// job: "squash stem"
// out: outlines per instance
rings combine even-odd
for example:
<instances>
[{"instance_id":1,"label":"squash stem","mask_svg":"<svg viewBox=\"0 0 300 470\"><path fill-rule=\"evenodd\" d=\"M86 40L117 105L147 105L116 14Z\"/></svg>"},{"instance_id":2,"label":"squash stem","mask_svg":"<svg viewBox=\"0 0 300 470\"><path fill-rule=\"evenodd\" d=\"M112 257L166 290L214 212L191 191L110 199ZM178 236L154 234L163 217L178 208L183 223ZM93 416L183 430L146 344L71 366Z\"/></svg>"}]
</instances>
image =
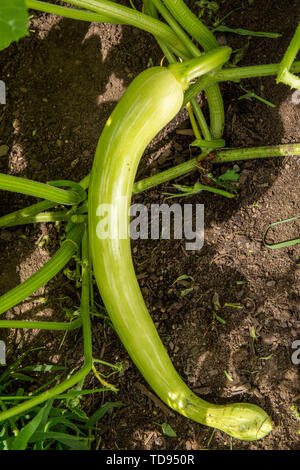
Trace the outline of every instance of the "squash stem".
<instances>
[{"instance_id":1,"label":"squash stem","mask_svg":"<svg viewBox=\"0 0 300 470\"><path fill-rule=\"evenodd\" d=\"M229 58L231 53L231 49L227 46L223 46L215 49L211 50L199 57L194 58L182 63L170 64L169 69L183 85L184 89L187 89L189 82L200 76L208 73L222 65L227 62Z\"/></svg>"},{"instance_id":2,"label":"squash stem","mask_svg":"<svg viewBox=\"0 0 300 470\"><path fill-rule=\"evenodd\" d=\"M61 183L74 189L68 191L55 187L61 182L50 182L46 184L10 175L0 173L0 190L4 190L24 194L41 198L61 204L72 205L80 203L86 196L83 189L73 182L65 181Z\"/></svg>"},{"instance_id":3,"label":"squash stem","mask_svg":"<svg viewBox=\"0 0 300 470\"><path fill-rule=\"evenodd\" d=\"M212 162L217 164L218 163L232 162L244 160L260 159L274 157L300 156L300 143L296 144L287 144L274 146L227 150L220 150L216 152L216 156ZM189 160L183 163L144 179L135 183L133 187L133 193L135 194L139 193L163 183L184 175L197 169L197 163L201 157L205 156L205 153L199 155L195 158Z\"/></svg>"},{"instance_id":4,"label":"squash stem","mask_svg":"<svg viewBox=\"0 0 300 470\"><path fill-rule=\"evenodd\" d=\"M290 72L291 67L296 56L300 48L300 23L299 23L295 33L289 45L288 49L287 49L281 62L279 68L276 81L278 83L282 82L290 86L290 87L300 89L300 79Z\"/></svg>"},{"instance_id":5,"label":"squash stem","mask_svg":"<svg viewBox=\"0 0 300 470\"><path fill-rule=\"evenodd\" d=\"M75 225L68 234L62 245L51 259L34 274L21 284L0 297L0 314L6 312L7 310L21 302L52 279L63 268L76 252L82 238L84 230L84 224L79 225Z\"/></svg>"},{"instance_id":6,"label":"squash stem","mask_svg":"<svg viewBox=\"0 0 300 470\"><path fill-rule=\"evenodd\" d=\"M119 21L115 20L113 17L106 15L99 14L92 12L84 10L66 7L61 6L37 0L26 0L26 6L28 9L32 9L40 11L57 15L63 17L71 19L80 20L90 22L99 22L115 24L122 24L121 20Z\"/></svg>"},{"instance_id":7,"label":"squash stem","mask_svg":"<svg viewBox=\"0 0 300 470\"><path fill-rule=\"evenodd\" d=\"M160 21L131 8L118 4L108 0L68 0L66 3L93 11L101 15L111 18L118 23L122 23L137 27L158 37L163 39L178 50L186 54L187 52L186 48L179 40L176 35L169 26Z\"/></svg>"},{"instance_id":8,"label":"squash stem","mask_svg":"<svg viewBox=\"0 0 300 470\"><path fill-rule=\"evenodd\" d=\"M66 390L83 381L92 368L93 361L92 352L92 345L90 321L89 310L89 279L88 256L88 247L87 232L85 232L82 238L82 287L80 313L81 315L83 332L84 354L84 365L79 371L62 382L46 391L35 396L11 408L5 410L0 413L0 422L8 419L19 414L23 414L30 409L51 398L56 397L61 394Z\"/></svg>"}]
</instances>

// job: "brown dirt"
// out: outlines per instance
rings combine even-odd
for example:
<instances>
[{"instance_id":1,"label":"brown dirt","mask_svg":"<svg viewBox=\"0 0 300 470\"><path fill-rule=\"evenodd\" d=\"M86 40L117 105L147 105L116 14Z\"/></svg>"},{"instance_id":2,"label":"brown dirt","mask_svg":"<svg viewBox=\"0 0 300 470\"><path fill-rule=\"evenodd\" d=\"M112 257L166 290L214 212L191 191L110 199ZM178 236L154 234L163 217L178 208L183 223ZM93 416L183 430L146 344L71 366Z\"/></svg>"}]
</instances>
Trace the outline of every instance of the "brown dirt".
<instances>
[{"instance_id":1,"label":"brown dirt","mask_svg":"<svg viewBox=\"0 0 300 470\"><path fill-rule=\"evenodd\" d=\"M206 193L175 202L202 203L205 207L205 245L199 252L185 251L184 241L137 241L132 244L135 267L147 306L176 368L188 385L203 398L215 403L246 401L260 405L269 413L275 424L274 431L262 441L249 443L233 440L219 431L215 432L210 443L210 449L299 449L299 426L290 408L299 403L299 369L291 361L293 340L299 339L299 246L270 251L262 245L262 234L270 222L298 215L299 211L299 159L291 158L239 163L241 188L239 197L232 200ZM1 78L8 86L7 106L0 106L0 145L8 145L8 154L0 157L0 171L42 181L58 178L80 180L91 168L95 148L102 128L114 106L134 76L152 63L159 64L162 56L152 37L131 27L81 23L45 14L35 15L31 21L30 36L0 53ZM173 413L167 413L153 401L141 386L146 384L112 330L99 319L93 318L94 356L110 362L123 362L123 372L110 379L119 389L119 394L108 393L87 398L82 406L90 415L105 401L119 401L127 405L106 415L101 422L102 449L206 449L212 430ZM221 84L226 112L225 140L228 147L244 147L300 141L299 121L300 107L292 104L290 89L276 84L274 78L243 81L243 86L277 105L274 109L254 100L236 100L243 92L237 83ZM279 62L296 27L300 11L298 0L255 1L251 7L245 0L242 8L227 18L225 25L284 34L280 39L252 38L240 66ZM60 235L51 223L39 226L0 230L0 294L4 293L35 272L58 247ZM82 362L81 334L77 332L70 333L61 346L62 335L53 333L5 331L0 334L7 341L9 361L28 347L45 346L44 350L29 356L31 361L66 363L72 369ZM8 312L8 318L38 318L64 319L64 308L78 308L79 292L62 272L57 278L27 301ZM188 144L191 140L176 133L176 129L189 127L185 110L157 136L148 149L139 168L139 179L189 158ZM34 199L3 192L0 205L0 216L30 203ZM163 192L174 189L170 183L137 196L134 201L150 204L164 201ZM271 234L274 240L296 237L300 222L293 225L282 225ZM246 44L247 37L219 34L235 50ZM242 5L239 0L221 0L222 16ZM227 324L213 321L213 297L218 294L222 307L218 314ZM157 423L168 422L177 433L177 438L164 437ZM38 246L39 237L48 233L51 240L47 250ZM195 172L179 180L184 184L194 184L200 176ZM182 274L192 276L193 280L173 283ZM233 166L228 164L214 169L217 174ZM224 307L224 303L239 303L242 308ZM91 386L98 386L92 375L87 383ZM193 288L187 296L180 295L186 288ZM207 113L205 97L201 96L203 108ZM254 328L257 338L254 342L250 335ZM233 382L226 379L225 370L232 376ZM41 296L48 299L46 304L41 303Z\"/></svg>"}]
</instances>

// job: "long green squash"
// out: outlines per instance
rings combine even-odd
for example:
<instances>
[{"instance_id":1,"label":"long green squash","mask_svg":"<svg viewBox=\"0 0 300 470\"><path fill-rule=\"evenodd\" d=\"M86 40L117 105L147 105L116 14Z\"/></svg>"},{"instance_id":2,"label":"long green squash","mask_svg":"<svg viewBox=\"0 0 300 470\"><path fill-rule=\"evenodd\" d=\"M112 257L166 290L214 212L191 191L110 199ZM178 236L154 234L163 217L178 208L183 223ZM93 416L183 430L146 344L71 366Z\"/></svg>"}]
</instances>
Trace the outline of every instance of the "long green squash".
<instances>
[{"instance_id":1,"label":"long green squash","mask_svg":"<svg viewBox=\"0 0 300 470\"><path fill-rule=\"evenodd\" d=\"M186 81L221 64L221 54L225 63L229 54L228 47L219 49L186 63L167 68L155 67L146 70L134 79L115 108L107 122L98 143L91 175L89 190L89 223L90 247L94 272L101 296L118 335L132 359L149 384L161 399L172 408L183 415L205 425L220 429L236 438L244 440L254 440L262 438L271 431L272 425L269 416L258 406L246 403L238 403L223 405L217 405L206 402L194 394L178 375L162 343L144 302L135 273L131 256L130 239L128 234L130 205L134 180L140 159L147 145L156 134L176 116L182 106ZM203 65L195 72L196 60Z\"/></svg>"}]
</instances>

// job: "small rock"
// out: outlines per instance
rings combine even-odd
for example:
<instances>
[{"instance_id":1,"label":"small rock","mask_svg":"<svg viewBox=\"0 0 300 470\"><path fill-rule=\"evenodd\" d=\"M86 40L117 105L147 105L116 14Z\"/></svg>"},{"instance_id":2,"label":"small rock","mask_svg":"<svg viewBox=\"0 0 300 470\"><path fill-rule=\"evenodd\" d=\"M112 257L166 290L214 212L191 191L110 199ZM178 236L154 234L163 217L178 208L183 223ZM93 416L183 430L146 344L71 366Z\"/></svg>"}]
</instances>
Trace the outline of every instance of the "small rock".
<instances>
[{"instance_id":1,"label":"small rock","mask_svg":"<svg viewBox=\"0 0 300 470\"><path fill-rule=\"evenodd\" d=\"M268 287L272 287L276 285L276 281L271 280L266 283L266 284Z\"/></svg>"}]
</instances>

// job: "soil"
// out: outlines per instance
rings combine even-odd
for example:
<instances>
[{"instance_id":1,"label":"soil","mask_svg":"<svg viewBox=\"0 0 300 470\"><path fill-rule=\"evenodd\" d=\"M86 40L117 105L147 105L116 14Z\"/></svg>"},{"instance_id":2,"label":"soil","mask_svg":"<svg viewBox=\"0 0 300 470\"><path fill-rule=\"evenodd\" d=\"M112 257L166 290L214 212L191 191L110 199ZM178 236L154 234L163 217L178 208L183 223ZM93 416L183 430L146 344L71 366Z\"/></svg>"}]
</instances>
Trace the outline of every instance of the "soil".
<instances>
[{"instance_id":1,"label":"soil","mask_svg":"<svg viewBox=\"0 0 300 470\"><path fill-rule=\"evenodd\" d=\"M97 441L101 435L101 449L211 449L290 450L299 449L299 424L291 407L299 404L299 367L292 362L292 343L299 338L300 313L299 266L299 245L271 251L262 244L262 236L269 223L299 215L300 202L299 181L299 158L290 157L238 163L241 189L237 198L229 199L206 192L173 201L181 203L205 204L205 243L200 251L186 251L185 240L138 240L131 243L137 275L145 300L159 333L178 372L189 386L204 399L219 404L240 401L255 403L267 411L274 422L274 432L258 442L242 442L187 419L165 408L153 395L112 329L99 316L92 319L94 356L111 363L121 362L124 370L108 379L119 389L119 393L107 392L86 397L81 404L89 416L107 401L119 401L127 406L113 409L99 422ZM151 35L127 26L85 23L33 12L29 36L0 53L0 77L7 84L7 104L0 109L0 171L44 182L58 178L79 181L90 171L97 142L102 129L113 108L132 79L150 64L159 65L163 56ZM275 104L274 109L256 100L237 100L244 92L238 83L221 83L226 113L226 147L244 147L300 142L300 105L292 104L292 90L270 78L245 80L241 85ZM300 14L299 0L257 1L219 0L221 16L231 13L224 22L227 26L281 33L282 37L273 39L218 33L218 40L236 50L249 45L238 65L250 65L279 62L289 44ZM19 284L43 265L58 248L61 234L52 223L0 230L0 295ZM36 347L44 347L27 355L30 362L64 364L71 370L82 365L81 332L70 332L62 341L62 333L32 331L4 330L0 334L7 344L8 364L23 352ZM66 311L78 308L80 293L75 284L62 272L45 287L6 314L8 318L64 320ZM138 180L189 158L191 137L177 132L191 127L184 109L154 140L146 151L139 168ZM35 202L31 198L3 191L0 203L0 216ZM133 201L147 204L164 202L164 192L175 191L171 182L136 196ZM268 236L273 242L299 236L299 221L278 226ZM166 437L158 423L171 424L178 437ZM192 186L200 177L194 172L176 181ZM213 167L216 176L232 167L233 163ZM97 380L90 374L85 384L89 387L99 387ZM216 313L223 321L218 321L213 315L217 298L222 306ZM199 99L207 116L206 96L200 94ZM50 238L48 246L40 246L41 236ZM182 275L192 277L175 282ZM38 376L37 383L45 381L44 376ZM110 372L101 365L99 371ZM197 13L196 4L189 2ZM95 299L101 302L95 289Z\"/></svg>"}]
</instances>

